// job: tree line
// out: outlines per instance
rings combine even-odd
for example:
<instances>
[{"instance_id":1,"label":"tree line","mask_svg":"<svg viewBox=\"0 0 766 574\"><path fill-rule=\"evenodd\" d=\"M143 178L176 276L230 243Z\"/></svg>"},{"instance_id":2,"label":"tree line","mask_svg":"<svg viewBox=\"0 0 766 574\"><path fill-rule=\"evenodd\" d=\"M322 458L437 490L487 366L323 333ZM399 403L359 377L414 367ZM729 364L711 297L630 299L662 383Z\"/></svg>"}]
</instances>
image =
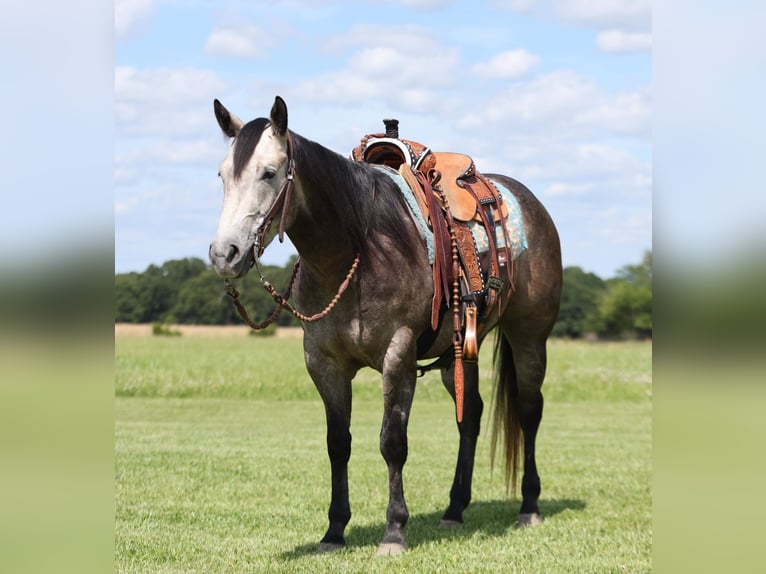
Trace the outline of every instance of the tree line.
<instances>
[{"instance_id":1,"label":"tree line","mask_svg":"<svg viewBox=\"0 0 766 574\"><path fill-rule=\"evenodd\" d=\"M115 275L115 322L217 325L242 324L242 320L224 290L224 280L217 275L209 264L198 258L185 258L166 262L159 266L152 264L143 272L133 272ZM240 295L239 299L255 322L260 322L271 314L275 306L273 299L262 287L255 272L235 281ZM283 289L288 285L296 258L294 256L284 267L261 265L262 272L277 289ZM279 326L298 326L297 320L288 313L282 312L275 322Z\"/></svg>"},{"instance_id":2,"label":"tree line","mask_svg":"<svg viewBox=\"0 0 766 574\"><path fill-rule=\"evenodd\" d=\"M652 252L647 250L639 264L623 266L617 273L615 277L605 280L593 273L587 272L578 266L565 267L563 271L563 285L559 315L552 334L559 337L580 338L590 334L609 339L627 338L652 338Z\"/></svg>"},{"instance_id":3,"label":"tree line","mask_svg":"<svg viewBox=\"0 0 766 574\"><path fill-rule=\"evenodd\" d=\"M151 265L143 272L120 273L115 276L115 322L219 325L238 324L242 321L224 290L223 280L215 274L210 265L197 257L169 261L159 266ZM553 331L555 337L580 338L591 335L603 338L649 338L652 334L652 255L648 250L640 263L622 267L614 277L605 280L577 266L566 267L563 271L563 287L559 317ZM236 281L241 301L254 321L259 322L270 315L275 305L271 297L261 286L254 273ZM295 261L294 257L284 266L261 266L263 273L276 288L284 288L289 282ZM277 326L298 326L297 319L284 311L276 320Z\"/></svg>"}]
</instances>

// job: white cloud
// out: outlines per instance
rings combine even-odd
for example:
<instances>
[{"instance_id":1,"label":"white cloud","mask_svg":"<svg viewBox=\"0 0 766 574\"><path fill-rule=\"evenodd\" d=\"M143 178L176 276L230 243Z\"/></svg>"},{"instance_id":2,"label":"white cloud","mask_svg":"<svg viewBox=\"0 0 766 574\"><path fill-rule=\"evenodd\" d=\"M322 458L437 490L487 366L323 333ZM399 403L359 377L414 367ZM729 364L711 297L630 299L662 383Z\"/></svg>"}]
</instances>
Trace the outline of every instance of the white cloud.
<instances>
[{"instance_id":1,"label":"white cloud","mask_svg":"<svg viewBox=\"0 0 766 574\"><path fill-rule=\"evenodd\" d=\"M325 46L332 51L350 48L388 46L397 47L415 55L422 51L431 52L439 49L439 41L433 30L415 25L387 26L364 24L354 24L347 33L326 39Z\"/></svg>"},{"instance_id":2,"label":"white cloud","mask_svg":"<svg viewBox=\"0 0 766 574\"><path fill-rule=\"evenodd\" d=\"M472 68L473 73L481 77L499 79L514 79L522 77L527 74L539 65L539 57L536 56L523 49L504 51L496 55L488 61L475 64Z\"/></svg>"},{"instance_id":3,"label":"white cloud","mask_svg":"<svg viewBox=\"0 0 766 574\"><path fill-rule=\"evenodd\" d=\"M554 0L553 5L557 15L567 21L592 26L598 28L611 27L647 30L651 25L651 0Z\"/></svg>"},{"instance_id":4,"label":"white cloud","mask_svg":"<svg viewBox=\"0 0 766 574\"><path fill-rule=\"evenodd\" d=\"M651 0L493 0L496 6L516 11L555 18L569 24L579 25L599 29L608 29L612 28L634 30L647 31L651 29Z\"/></svg>"},{"instance_id":5,"label":"white cloud","mask_svg":"<svg viewBox=\"0 0 766 574\"><path fill-rule=\"evenodd\" d=\"M271 47L271 41L268 36L259 26L248 24L237 27L216 27L207 39L204 50L208 54L220 56L243 58L259 58Z\"/></svg>"},{"instance_id":6,"label":"white cloud","mask_svg":"<svg viewBox=\"0 0 766 574\"><path fill-rule=\"evenodd\" d=\"M327 49L334 52L351 48L351 53L344 68L305 80L295 87L294 98L327 104L348 105L381 100L389 103L401 112L438 111L444 102L441 89L455 84L460 64L460 57L457 50L443 45L429 31L413 26L385 28L375 26L359 25L353 27L348 34L333 39L327 43Z\"/></svg>"},{"instance_id":7,"label":"white cloud","mask_svg":"<svg viewBox=\"0 0 766 574\"><path fill-rule=\"evenodd\" d=\"M228 91L228 86L215 72L195 69L163 69L140 70L126 66L118 66L115 70L115 113L117 129L133 134L177 135L197 133L211 129L212 101Z\"/></svg>"},{"instance_id":8,"label":"white cloud","mask_svg":"<svg viewBox=\"0 0 766 574\"><path fill-rule=\"evenodd\" d=\"M523 154L516 154L513 139L509 139L504 147L509 156L505 161L519 162L512 175L522 178L529 184L543 189L545 195L560 197L576 196L579 202L589 198L600 201L617 202L628 199L645 200L651 195L651 166L649 160L642 160L631 153L612 144L591 141L575 142L553 142L544 138L536 137L528 141Z\"/></svg>"},{"instance_id":9,"label":"white cloud","mask_svg":"<svg viewBox=\"0 0 766 574\"><path fill-rule=\"evenodd\" d=\"M651 109L648 96L642 92L612 94L605 92L592 80L571 71L563 70L537 76L529 81L515 84L490 96L488 100L479 106L481 112L472 112L462 117L457 125L465 129L474 129L491 126L503 129L523 129L527 136L537 133L554 133L560 138L586 136L595 131L648 138L651 130Z\"/></svg>"},{"instance_id":10,"label":"white cloud","mask_svg":"<svg viewBox=\"0 0 766 574\"><path fill-rule=\"evenodd\" d=\"M195 166L204 165L215 166L217 162L221 160L224 152L220 141L197 139L182 140L174 139L158 140L154 139L152 142L127 152L116 154L117 167L125 171L128 166L134 166L139 164L148 165L190 165Z\"/></svg>"},{"instance_id":11,"label":"white cloud","mask_svg":"<svg viewBox=\"0 0 766 574\"><path fill-rule=\"evenodd\" d=\"M582 195L592 190L592 185L585 183L578 183L555 181L548 186L541 195L550 197L561 196L575 196Z\"/></svg>"},{"instance_id":12,"label":"white cloud","mask_svg":"<svg viewBox=\"0 0 766 574\"><path fill-rule=\"evenodd\" d=\"M181 69L159 68L141 70L128 66L118 66L115 70L115 95L117 100L141 101L147 103L161 103L165 105L177 105L186 101L207 100L212 93L226 89L226 85L213 71L190 68Z\"/></svg>"},{"instance_id":13,"label":"white cloud","mask_svg":"<svg viewBox=\"0 0 766 574\"><path fill-rule=\"evenodd\" d=\"M129 36L148 20L154 11L155 0L115 0L115 31L117 39L123 39Z\"/></svg>"},{"instance_id":14,"label":"white cloud","mask_svg":"<svg viewBox=\"0 0 766 574\"><path fill-rule=\"evenodd\" d=\"M600 32L597 36L597 44L600 50L613 53L630 52L650 51L652 46L652 38L651 34L645 33L633 33L615 29Z\"/></svg>"},{"instance_id":15,"label":"white cloud","mask_svg":"<svg viewBox=\"0 0 766 574\"><path fill-rule=\"evenodd\" d=\"M538 76L526 83L514 85L502 92L498 93L488 101L483 114L487 120L495 122L504 121L541 124L559 121L568 121L572 114L584 106L596 96L598 89L592 81L570 71L560 71Z\"/></svg>"},{"instance_id":16,"label":"white cloud","mask_svg":"<svg viewBox=\"0 0 766 574\"><path fill-rule=\"evenodd\" d=\"M641 92L633 92L598 98L591 106L580 111L573 119L575 124L601 129L612 133L637 136L649 139L651 135L651 104L648 94Z\"/></svg>"},{"instance_id":17,"label":"white cloud","mask_svg":"<svg viewBox=\"0 0 766 574\"><path fill-rule=\"evenodd\" d=\"M400 0L402 5L411 7L417 9L430 10L443 7L450 4L451 0Z\"/></svg>"}]
</instances>

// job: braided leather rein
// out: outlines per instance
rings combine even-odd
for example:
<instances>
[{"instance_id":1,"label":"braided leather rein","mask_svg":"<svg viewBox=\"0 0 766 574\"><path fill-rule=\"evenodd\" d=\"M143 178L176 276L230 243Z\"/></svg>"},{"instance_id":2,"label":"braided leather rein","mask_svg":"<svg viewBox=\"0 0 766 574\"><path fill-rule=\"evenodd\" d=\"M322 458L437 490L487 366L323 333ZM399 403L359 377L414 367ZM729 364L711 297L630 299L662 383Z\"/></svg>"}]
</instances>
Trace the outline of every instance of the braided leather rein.
<instances>
[{"instance_id":1,"label":"braided leather rein","mask_svg":"<svg viewBox=\"0 0 766 574\"><path fill-rule=\"evenodd\" d=\"M360 259L358 254L335 295L323 310L310 316L303 314L292 306L288 301L296 278L300 263L300 258L296 261L291 278L284 294L280 295L274 287L259 272L261 283L277 304L276 308L266 320L261 323L254 323L250 318L245 308L239 300L239 293L232 283L227 279L225 283L225 292L231 297L236 308L244 322L254 330L262 330L269 326L284 308L300 321L308 323L317 321L327 316L336 305L342 295L348 287L359 265Z\"/></svg>"}]
</instances>

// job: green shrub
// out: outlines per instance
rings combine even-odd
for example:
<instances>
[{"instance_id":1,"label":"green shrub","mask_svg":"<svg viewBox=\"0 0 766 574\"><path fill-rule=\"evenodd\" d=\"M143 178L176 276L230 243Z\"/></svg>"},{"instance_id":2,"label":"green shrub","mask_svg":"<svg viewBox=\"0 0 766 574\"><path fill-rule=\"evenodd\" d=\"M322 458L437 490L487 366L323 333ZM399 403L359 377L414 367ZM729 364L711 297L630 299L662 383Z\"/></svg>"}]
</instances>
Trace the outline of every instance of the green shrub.
<instances>
[{"instance_id":1,"label":"green shrub","mask_svg":"<svg viewBox=\"0 0 766 574\"><path fill-rule=\"evenodd\" d=\"M251 329L249 333L250 336L263 337L267 337L274 336L278 327L275 322L270 324L270 325L263 329L257 330Z\"/></svg>"},{"instance_id":2,"label":"green shrub","mask_svg":"<svg viewBox=\"0 0 766 574\"><path fill-rule=\"evenodd\" d=\"M152 334L159 336L181 336L181 332L161 323L156 322L152 324Z\"/></svg>"}]
</instances>

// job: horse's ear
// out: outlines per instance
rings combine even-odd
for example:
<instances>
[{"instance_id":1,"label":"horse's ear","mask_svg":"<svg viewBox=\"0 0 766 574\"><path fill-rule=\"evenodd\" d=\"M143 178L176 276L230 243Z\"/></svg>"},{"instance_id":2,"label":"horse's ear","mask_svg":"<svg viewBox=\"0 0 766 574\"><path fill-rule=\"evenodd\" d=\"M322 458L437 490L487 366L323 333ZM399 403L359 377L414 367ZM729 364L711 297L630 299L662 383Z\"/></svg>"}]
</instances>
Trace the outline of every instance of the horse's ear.
<instances>
[{"instance_id":1,"label":"horse's ear","mask_svg":"<svg viewBox=\"0 0 766 574\"><path fill-rule=\"evenodd\" d=\"M288 118L286 102L279 96L276 96L270 115L272 125L279 136L284 136L287 132Z\"/></svg>"},{"instance_id":2,"label":"horse's ear","mask_svg":"<svg viewBox=\"0 0 766 574\"><path fill-rule=\"evenodd\" d=\"M218 99L214 99L214 112L219 125L225 135L232 138L237 136L244 124L241 119L235 115L230 113L221 103Z\"/></svg>"}]
</instances>

